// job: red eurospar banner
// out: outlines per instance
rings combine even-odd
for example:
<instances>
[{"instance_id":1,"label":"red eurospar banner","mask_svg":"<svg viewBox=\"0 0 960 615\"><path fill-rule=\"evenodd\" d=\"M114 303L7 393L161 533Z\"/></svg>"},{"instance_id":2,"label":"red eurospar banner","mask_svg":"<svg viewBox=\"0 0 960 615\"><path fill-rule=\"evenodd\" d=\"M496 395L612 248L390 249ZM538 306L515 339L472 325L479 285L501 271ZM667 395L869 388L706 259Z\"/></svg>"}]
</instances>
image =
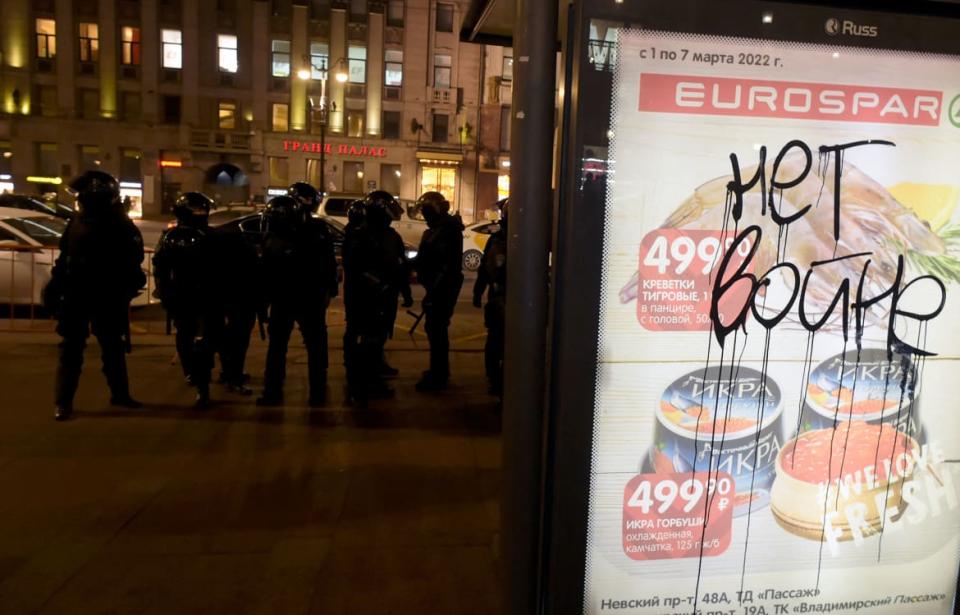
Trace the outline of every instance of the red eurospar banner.
<instances>
[{"instance_id":1,"label":"red eurospar banner","mask_svg":"<svg viewBox=\"0 0 960 615\"><path fill-rule=\"evenodd\" d=\"M806 120L880 123L925 126L939 126L942 107L943 93L939 91L871 86L666 74L644 73L640 76L639 111L671 113L786 118Z\"/></svg>"}]
</instances>

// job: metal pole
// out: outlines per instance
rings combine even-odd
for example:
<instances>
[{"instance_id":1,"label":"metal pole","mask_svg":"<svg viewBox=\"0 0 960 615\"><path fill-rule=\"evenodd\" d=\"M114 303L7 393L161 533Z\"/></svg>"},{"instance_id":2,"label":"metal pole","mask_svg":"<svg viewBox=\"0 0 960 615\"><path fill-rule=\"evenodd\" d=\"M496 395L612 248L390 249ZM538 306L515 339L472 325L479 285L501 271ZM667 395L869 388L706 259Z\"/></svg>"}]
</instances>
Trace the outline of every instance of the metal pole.
<instances>
[{"instance_id":1,"label":"metal pole","mask_svg":"<svg viewBox=\"0 0 960 615\"><path fill-rule=\"evenodd\" d=\"M321 77L321 115L320 119L321 123L321 133L320 137L321 141L320 166L320 191L321 195L325 195L326 191L325 176L325 140L327 124L327 108L326 93L328 74L325 62L322 66Z\"/></svg>"},{"instance_id":2,"label":"metal pole","mask_svg":"<svg viewBox=\"0 0 960 615\"><path fill-rule=\"evenodd\" d=\"M543 423L546 403L549 244L551 232L553 150L558 9L557 0L518 0L514 34L515 71L512 114L511 157L511 192L507 271L505 396L503 418L502 548L504 569L505 614L532 615L539 613L540 540L541 536Z\"/></svg>"}]
</instances>

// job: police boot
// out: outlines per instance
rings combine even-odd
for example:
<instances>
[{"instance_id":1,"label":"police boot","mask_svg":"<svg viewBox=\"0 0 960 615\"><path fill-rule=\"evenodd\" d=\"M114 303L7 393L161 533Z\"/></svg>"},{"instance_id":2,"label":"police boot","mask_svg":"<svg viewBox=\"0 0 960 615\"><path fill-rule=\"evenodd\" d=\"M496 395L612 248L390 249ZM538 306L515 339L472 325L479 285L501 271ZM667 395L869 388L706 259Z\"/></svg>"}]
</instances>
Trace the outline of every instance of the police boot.
<instances>
[{"instance_id":1,"label":"police boot","mask_svg":"<svg viewBox=\"0 0 960 615\"><path fill-rule=\"evenodd\" d=\"M194 408L200 410L208 409L212 405L208 384L203 384L197 386L197 396L194 404Z\"/></svg>"},{"instance_id":2,"label":"police boot","mask_svg":"<svg viewBox=\"0 0 960 615\"><path fill-rule=\"evenodd\" d=\"M55 411L55 415L54 417L56 421L61 422L71 420L73 412L72 407L65 405L57 404Z\"/></svg>"},{"instance_id":3,"label":"police boot","mask_svg":"<svg viewBox=\"0 0 960 615\"><path fill-rule=\"evenodd\" d=\"M275 391L270 391L265 389L260 397L258 397L255 403L260 407L277 407L283 405L283 396L281 392Z\"/></svg>"},{"instance_id":4,"label":"police boot","mask_svg":"<svg viewBox=\"0 0 960 615\"><path fill-rule=\"evenodd\" d=\"M415 388L418 392L432 392L446 390L448 387L448 378L435 375L433 372L425 371L421 379L416 383Z\"/></svg>"}]
</instances>

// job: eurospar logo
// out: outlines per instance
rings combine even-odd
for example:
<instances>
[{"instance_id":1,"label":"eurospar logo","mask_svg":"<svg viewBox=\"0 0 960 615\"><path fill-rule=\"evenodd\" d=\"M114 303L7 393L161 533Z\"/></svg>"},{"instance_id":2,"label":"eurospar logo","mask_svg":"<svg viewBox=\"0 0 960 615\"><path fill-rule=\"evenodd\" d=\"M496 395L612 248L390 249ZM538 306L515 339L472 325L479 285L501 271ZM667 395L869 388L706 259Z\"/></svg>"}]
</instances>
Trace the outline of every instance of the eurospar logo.
<instances>
[{"instance_id":1,"label":"eurospar logo","mask_svg":"<svg viewBox=\"0 0 960 615\"><path fill-rule=\"evenodd\" d=\"M836 18L830 18L826 20L824 27L826 33L831 36L843 35L861 37L874 38L879 35L879 30L877 26L858 24L849 20L840 20Z\"/></svg>"},{"instance_id":2,"label":"eurospar logo","mask_svg":"<svg viewBox=\"0 0 960 615\"><path fill-rule=\"evenodd\" d=\"M805 120L900 124L931 127L940 125L944 95L943 91L839 84L645 73L640 76L639 110L649 112L782 118ZM949 111L951 123L960 123L960 96L952 100Z\"/></svg>"}]
</instances>

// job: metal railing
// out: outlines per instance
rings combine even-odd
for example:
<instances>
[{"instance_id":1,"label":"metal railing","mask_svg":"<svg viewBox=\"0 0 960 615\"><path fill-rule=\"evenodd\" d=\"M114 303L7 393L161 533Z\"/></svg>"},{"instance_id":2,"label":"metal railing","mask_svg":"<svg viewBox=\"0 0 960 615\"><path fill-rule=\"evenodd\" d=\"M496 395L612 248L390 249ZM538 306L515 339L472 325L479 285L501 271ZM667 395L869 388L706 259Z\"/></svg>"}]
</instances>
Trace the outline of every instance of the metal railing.
<instances>
[{"instance_id":1,"label":"metal railing","mask_svg":"<svg viewBox=\"0 0 960 615\"><path fill-rule=\"evenodd\" d=\"M42 308L43 290L50 279L53 265L59 253L58 248L15 245L0 245L0 332L48 332L53 329L54 319ZM159 302L153 297L154 285L152 266L153 249L146 249L142 266L147 279L146 285L142 291L131 303L131 319L136 320L138 309Z\"/></svg>"}]
</instances>

